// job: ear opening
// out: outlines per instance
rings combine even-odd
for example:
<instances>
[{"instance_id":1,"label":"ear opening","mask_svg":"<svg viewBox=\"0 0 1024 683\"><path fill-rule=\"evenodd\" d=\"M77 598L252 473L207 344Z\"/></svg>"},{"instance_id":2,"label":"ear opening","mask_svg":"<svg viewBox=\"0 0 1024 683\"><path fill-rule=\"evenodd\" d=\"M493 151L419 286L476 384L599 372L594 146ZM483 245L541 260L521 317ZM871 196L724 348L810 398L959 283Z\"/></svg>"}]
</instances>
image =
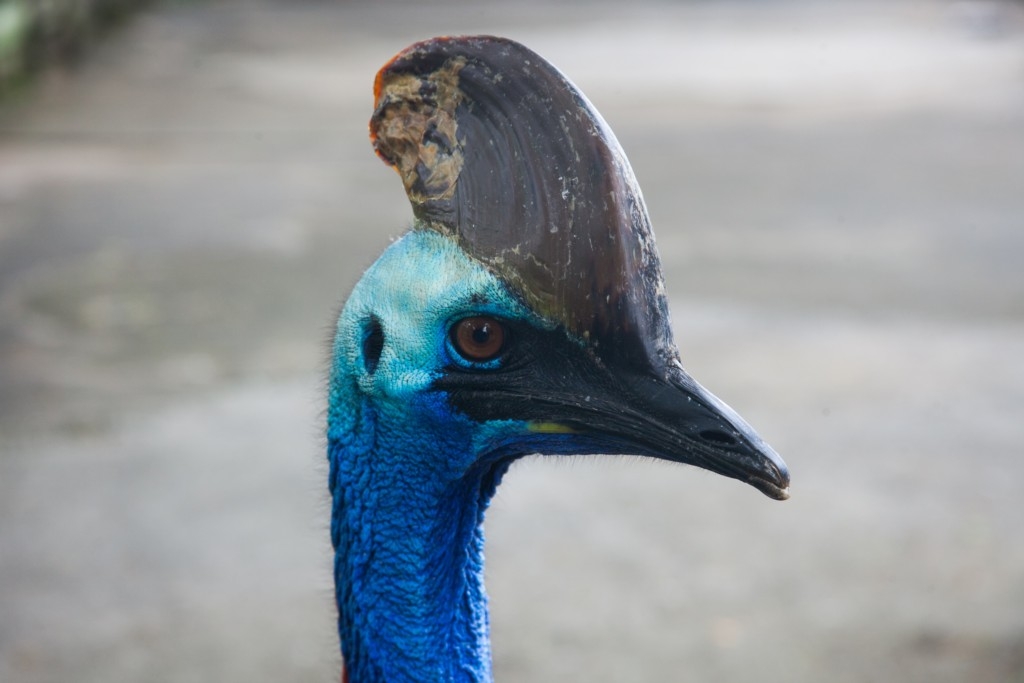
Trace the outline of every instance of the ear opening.
<instances>
[{"instance_id":1,"label":"ear opening","mask_svg":"<svg viewBox=\"0 0 1024 683\"><path fill-rule=\"evenodd\" d=\"M363 364L366 372L371 375L375 372L382 354L385 342L384 330L378 318L372 315L365 325L363 334L362 347Z\"/></svg>"}]
</instances>

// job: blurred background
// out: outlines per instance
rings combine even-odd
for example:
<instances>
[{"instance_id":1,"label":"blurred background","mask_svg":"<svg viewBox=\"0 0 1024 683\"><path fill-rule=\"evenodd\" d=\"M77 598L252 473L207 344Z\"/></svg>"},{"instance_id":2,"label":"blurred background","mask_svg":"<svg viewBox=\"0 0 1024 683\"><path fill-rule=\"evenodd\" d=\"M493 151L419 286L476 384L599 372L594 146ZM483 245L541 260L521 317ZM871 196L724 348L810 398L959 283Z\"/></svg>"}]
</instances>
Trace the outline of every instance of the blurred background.
<instances>
[{"instance_id":1,"label":"blurred background","mask_svg":"<svg viewBox=\"0 0 1024 683\"><path fill-rule=\"evenodd\" d=\"M688 370L753 423L791 465L793 498L780 505L735 482L697 470L624 458L526 459L512 468L488 516L488 556L496 675L499 681L1024 682L1024 4L998 1L655 2L585 3L242 1L112 2L104 20L41 33L32 14L63 4L4 0L0 4L0 57L7 85L0 106L0 681L13 683L155 681L337 681L323 431L327 342L340 303L363 269L412 219L400 182L373 154L366 135L374 73L390 56L414 40L445 33L494 33L520 40L554 62L585 91L618 134L645 192L665 268L676 335ZM16 47L25 35L36 35L34 52Z\"/></svg>"}]
</instances>

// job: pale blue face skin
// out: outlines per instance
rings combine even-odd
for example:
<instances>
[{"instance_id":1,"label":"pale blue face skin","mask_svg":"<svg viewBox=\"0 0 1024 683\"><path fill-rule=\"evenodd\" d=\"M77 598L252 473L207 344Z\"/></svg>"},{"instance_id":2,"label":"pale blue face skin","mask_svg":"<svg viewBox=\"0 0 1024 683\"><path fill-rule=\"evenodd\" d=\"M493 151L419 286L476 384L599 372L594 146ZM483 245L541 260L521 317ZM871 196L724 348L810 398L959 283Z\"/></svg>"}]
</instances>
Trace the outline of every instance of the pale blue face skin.
<instances>
[{"instance_id":1,"label":"pale blue face skin","mask_svg":"<svg viewBox=\"0 0 1024 683\"><path fill-rule=\"evenodd\" d=\"M391 245L365 274L353 290L338 323L338 343L352 367L360 363L362 336L367 321L374 315L384 328L386 344L373 374L361 373L358 386L366 396L402 398L426 389L444 365L462 360L457 354L449 354L446 349L447 329L451 324L467 316L484 314L513 319L540 320L510 294L503 284L482 266L468 257L451 239L432 231L418 230L409 233Z\"/></svg>"},{"instance_id":2,"label":"pale blue face skin","mask_svg":"<svg viewBox=\"0 0 1024 683\"><path fill-rule=\"evenodd\" d=\"M447 366L472 367L449 346L449 329L455 322L471 315L488 315L510 320L525 321L545 330L553 327L522 304L497 277L464 253L452 239L430 230L414 230L393 243L364 275L353 290L337 323L329 416L329 434L340 436L352 429L353 401L370 401L382 415L382 419L394 418L393 428L427 432L437 425L424 425L424 420L470 427L473 456L486 449L488 444L532 431L527 423L511 421L477 423L448 412L431 386ZM383 328L384 346L375 367L368 367L364 356L366 335L373 319ZM481 364L475 369L486 372L489 365Z\"/></svg>"}]
</instances>

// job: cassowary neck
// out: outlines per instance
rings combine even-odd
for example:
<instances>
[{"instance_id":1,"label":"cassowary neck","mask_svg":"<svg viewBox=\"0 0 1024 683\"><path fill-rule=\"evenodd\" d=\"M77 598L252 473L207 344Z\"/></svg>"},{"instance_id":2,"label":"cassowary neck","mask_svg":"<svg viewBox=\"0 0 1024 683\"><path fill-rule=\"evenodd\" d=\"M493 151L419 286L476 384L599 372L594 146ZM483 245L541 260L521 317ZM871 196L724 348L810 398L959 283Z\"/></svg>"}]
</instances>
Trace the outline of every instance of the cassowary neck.
<instances>
[{"instance_id":1,"label":"cassowary neck","mask_svg":"<svg viewBox=\"0 0 1024 683\"><path fill-rule=\"evenodd\" d=\"M483 514L494 484L464 469L463 463L471 462L471 454L450 451L459 440L395 428L386 414L364 405L355 432L329 434L333 502L332 537L336 549L335 576L344 662L349 683L399 683L405 681L485 682L491 680L486 594L483 585Z\"/></svg>"}]
</instances>

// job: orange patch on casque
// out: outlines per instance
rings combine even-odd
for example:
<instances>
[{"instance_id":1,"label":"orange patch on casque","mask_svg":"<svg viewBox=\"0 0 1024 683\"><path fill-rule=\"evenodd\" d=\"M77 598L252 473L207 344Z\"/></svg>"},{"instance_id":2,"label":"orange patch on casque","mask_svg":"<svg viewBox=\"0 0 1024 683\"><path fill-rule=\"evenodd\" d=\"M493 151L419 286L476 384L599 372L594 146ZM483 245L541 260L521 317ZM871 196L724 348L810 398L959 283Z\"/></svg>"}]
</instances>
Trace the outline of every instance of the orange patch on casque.
<instances>
[{"instance_id":1,"label":"orange patch on casque","mask_svg":"<svg viewBox=\"0 0 1024 683\"><path fill-rule=\"evenodd\" d=\"M402 50L391 57L376 74L373 88L374 102L374 107L378 107L383 85L383 81L385 74L397 60L408 54L412 53L426 45L438 42L448 42L454 39L450 36L441 36L431 39L424 40L413 44Z\"/></svg>"}]
</instances>

